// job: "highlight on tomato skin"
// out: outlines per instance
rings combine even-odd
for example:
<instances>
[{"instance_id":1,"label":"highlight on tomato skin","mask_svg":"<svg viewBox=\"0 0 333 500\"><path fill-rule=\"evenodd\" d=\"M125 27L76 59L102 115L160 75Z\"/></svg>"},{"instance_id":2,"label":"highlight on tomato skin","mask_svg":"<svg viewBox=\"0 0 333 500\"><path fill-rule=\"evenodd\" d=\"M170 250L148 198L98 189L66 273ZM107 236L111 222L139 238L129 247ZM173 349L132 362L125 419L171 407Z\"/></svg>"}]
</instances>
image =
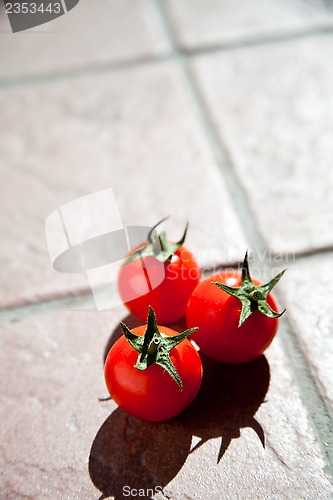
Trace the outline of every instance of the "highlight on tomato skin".
<instances>
[{"instance_id":1,"label":"highlight on tomato skin","mask_svg":"<svg viewBox=\"0 0 333 500\"><path fill-rule=\"evenodd\" d=\"M188 300L200 280L201 271L192 252L183 245L187 232L187 225L181 239L175 243L168 240L165 232L161 232L154 240L149 233L147 241L130 252L119 271L118 280L118 290L123 302L132 314L144 321L146 317L148 306L152 306L156 313L160 324L170 324L184 317ZM152 230L157 227L161 221L152 228Z\"/></svg>"},{"instance_id":2,"label":"highlight on tomato skin","mask_svg":"<svg viewBox=\"0 0 333 500\"><path fill-rule=\"evenodd\" d=\"M196 329L190 329L180 334L166 326L158 326L153 309L149 307L148 323L130 330L125 325L121 324L124 335L117 340L110 350L107 356L104 369L105 382L112 399L125 411L129 414L140 419L150 421L163 421L174 417L187 408L197 395L202 382L202 366L199 354L187 337Z\"/></svg>"},{"instance_id":3,"label":"highlight on tomato skin","mask_svg":"<svg viewBox=\"0 0 333 500\"><path fill-rule=\"evenodd\" d=\"M259 357L269 347L275 336L278 328L279 318L284 312L279 313L274 297L270 292L283 275L284 271L264 285L257 280L251 278L246 255L244 261L242 271L230 270L217 273L205 279L197 286L189 300L186 312L186 321L188 329L194 325L199 327L191 336L202 352L216 361L235 364L249 362Z\"/></svg>"}]
</instances>

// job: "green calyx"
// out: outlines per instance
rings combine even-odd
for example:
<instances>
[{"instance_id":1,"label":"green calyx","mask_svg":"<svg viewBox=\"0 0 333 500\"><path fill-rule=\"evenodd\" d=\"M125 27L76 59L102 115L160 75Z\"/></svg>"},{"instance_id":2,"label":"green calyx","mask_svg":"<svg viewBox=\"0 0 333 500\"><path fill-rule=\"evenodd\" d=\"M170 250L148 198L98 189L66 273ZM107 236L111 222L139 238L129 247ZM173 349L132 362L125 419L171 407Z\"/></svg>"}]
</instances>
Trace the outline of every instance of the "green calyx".
<instances>
[{"instance_id":1,"label":"green calyx","mask_svg":"<svg viewBox=\"0 0 333 500\"><path fill-rule=\"evenodd\" d=\"M149 256L153 256L161 262L166 262L170 261L175 252L182 246L185 240L188 228L188 223L187 223L183 234L181 238L178 242L174 243L168 241L166 236L166 232L162 232L156 236L156 237L153 241L152 237L154 230L168 217L165 217L152 227L148 234L147 239L147 243L143 247L139 249L128 257L122 265L122 267L136 260Z\"/></svg>"},{"instance_id":2,"label":"green calyx","mask_svg":"<svg viewBox=\"0 0 333 500\"><path fill-rule=\"evenodd\" d=\"M284 274L285 270L282 271L266 284L255 286L252 281L249 270L248 259L248 253L246 253L242 267L242 281L240 287L230 287L222 283L216 282L212 282L212 284L216 285L230 295L240 300L242 304L241 312L238 326L240 327L249 316L257 309L262 314L270 318L279 318L285 311L285 309L280 313L273 311L267 302L268 295Z\"/></svg>"},{"instance_id":3,"label":"green calyx","mask_svg":"<svg viewBox=\"0 0 333 500\"><path fill-rule=\"evenodd\" d=\"M170 351L185 339L198 328L191 328L177 335L169 337L164 337L160 332L156 320L155 312L150 305L149 310L147 324L147 328L143 337L135 334L123 323L121 323L122 330L126 338L130 344L139 354L135 368L141 371L146 369L153 364L157 364L167 371L167 372L178 385L182 391L183 386L180 377L170 358Z\"/></svg>"}]
</instances>

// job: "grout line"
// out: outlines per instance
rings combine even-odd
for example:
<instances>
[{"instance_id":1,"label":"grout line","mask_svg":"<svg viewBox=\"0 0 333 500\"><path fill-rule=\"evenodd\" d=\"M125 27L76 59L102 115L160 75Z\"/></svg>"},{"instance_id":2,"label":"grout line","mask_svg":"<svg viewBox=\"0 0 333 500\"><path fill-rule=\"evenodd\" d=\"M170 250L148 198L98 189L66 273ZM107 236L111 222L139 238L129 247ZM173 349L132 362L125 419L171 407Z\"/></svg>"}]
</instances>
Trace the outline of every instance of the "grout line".
<instances>
[{"instance_id":1,"label":"grout line","mask_svg":"<svg viewBox=\"0 0 333 500\"><path fill-rule=\"evenodd\" d=\"M304 29L296 32L271 34L257 37L247 37L218 43L214 43L196 47L189 47L181 46L180 42L176 41L174 33L171 38L177 43L174 47L174 54L168 53L157 55L140 56L127 59L126 58L103 64L103 63L91 66L81 67L74 69L62 69L49 73L4 78L0 78L0 91L23 86L49 83L76 78L109 72L118 71L149 65L153 65L167 61L173 58L177 54L186 58L193 58L198 56L233 50L255 47L275 43L282 43L309 37L333 34L333 26L328 25L320 27ZM159 10L165 9L159 0L156 0Z\"/></svg>"},{"instance_id":2,"label":"grout line","mask_svg":"<svg viewBox=\"0 0 333 500\"><path fill-rule=\"evenodd\" d=\"M286 316L281 322L279 328L279 338L284 351L290 361L291 366L303 400L309 413L317 433L322 450L327 459L330 469L331 476L333 473L333 426L332 413L329 408L324 397L321 392L303 351L297 338L294 333L289 319Z\"/></svg>"},{"instance_id":3,"label":"grout line","mask_svg":"<svg viewBox=\"0 0 333 500\"><path fill-rule=\"evenodd\" d=\"M96 311L96 307L95 300L90 289L69 293L67 295L57 298L45 298L38 301L24 304L20 304L13 306L0 307L0 323L14 323L22 321L30 317L48 314L52 314L58 311L71 310L80 311L81 309L85 311ZM239 269L242 261L227 262L220 262L210 266L205 266L201 267L202 276L206 277L215 272L225 269ZM108 286L100 288L96 293L102 294L108 291Z\"/></svg>"},{"instance_id":4,"label":"grout line","mask_svg":"<svg viewBox=\"0 0 333 500\"><path fill-rule=\"evenodd\" d=\"M56 299L44 300L37 302L10 307L7 307L0 309L0 323L15 323L23 320L29 317L47 314L51 314L57 311L70 310L80 310L81 306L85 311L88 307L94 309L95 305L94 300L90 291L84 292L77 295L66 296Z\"/></svg>"},{"instance_id":5,"label":"grout line","mask_svg":"<svg viewBox=\"0 0 333 500\"><path fill-rule=\"evenodd\" d=\"M78 310L91 311L97 311L95 301L92 292L88 288L87 290L81 291L60 297L59 298L43 299L39 301L0 308L0 323L14 323L22 321L30 317L48 314L52 314L58 311L71 310L80 311ZM239 268L240 262L234 262L232 263L222 263L212 267L202 267L201 269L203 276L210 274L218 269L229 268ZM102 287L96 293L102 294L108 290L108 286Z\"/></svg>"},{"instance_id":6,"label":"grout line","mask_svg":"<svg viewBox=\"0 0 333 500\"><path fill-rule=\"evenodd\" d=\"M45 84L51 84L59 81L79 78L93 76L109 72L118 71L139 67L150 66L150 65L159 64L169 60L172 56L169 52L163 55L153 56L143 56L132 59L126 59L115 61L109 63L83 67L76 68L74 69L54 71L53 73L29 75L21 77L12 77L0 79L0 92L4 90L20 87L24 87L32 85Z\"/></svg>"},{"instance_id":7,"label":"grout line","mask_svg":"<svg viewBox=\"0 0 333 500\"><path fill-rule=\"evenodd\" d=\"M298 252L289 252L289 254L294 256L297 260L302 260L318 256L321 256L333 254L333 247L329 245L328 246L324 246L316 248L306 250L302 250ZM288 252L285 253L288 254Z\"/></svg>"},{"instance_id":8,"label":"grout line","mask_svg":"<svg viewBox=\"0 0 333 500\"><path fill-rule=\"evenodd\" d=\"M13 322L17 322L23 320L28 317L43 314L53 313L59 310L70 309L79 309L80 307L89 305L93 310L95 307L95 302L92 297L90 289L77 292L73 291L59 298L43 298L38 301L25 304L20 304L13 306L0 307L0 323ZM220 261L213 264L201 267L202 276L206 277L213 273L217 272L224 269L239 269L242 263L242 260L230 262ZM320 255L333 254L332 248L329 248L315 252L295 255L296 261L303 260L310 260ZM279 261L279 265L283 267L287 265L288 254L286 254L286 260ZM263 251L264 256L263 261L267 261L268 259ZM101 293L108 288L100 288ZM274 257L275 254L267 252Z\"/></svg>"},{"instance_id":9,"label":"grout line","mask_svg":"<svg viewBox=\"0 0 333 500\"><path fill-rule=\"evenodd\" d=\"M313 27L301 29L293 32L278 32L260 36L249 36L233 40L216 43L210 43L195 47L188 47L179 45L180 49L185 55L192 56L198 56L223 51L227 51L273 44L280 43L287 43L292 41L309 37L310 38L314 36L323 36L333 34L333 25L328 24L320 27Z\"/></svg>"},{"instance_id":10,"label":"grout line","mask_svg":"<svg viewBox=\"0 0 333 500\"><path fill-rule=\"evenodd\" d=\"M217 168L223 176L231 202L242 224L241 224L246 240L252 244L256 248L265 248L266 246L258 232L255 220L255 216L251 212L248 196L238 178L238 176L234 169L232 160L228 150L224 145L221 148L221 141L212 118L207 110L206 103L201 93L188 60L182 57L181 62L185 80L195 106L199 120L203 126L204 132L208 138Z\"/></svg>"},{"instance_id":11,"label":"grout line","mask_svg":"<svg viewBox=\"0 0 333 500\"><path fill-rule=\"evenodd\" d=\"M60 297L52 298L42 297L41 299L34 302L20 303L13 306L0 306L0 323L13 323L21 321L29 317L36 316L42 314L51 314L57 311L66 310L80 310L81 306L85 310L96 310L95 300L89 287L85 289L76 291L68 291L67 294ZM218 261L213 264L202 266L200 267L203 278L208 276L213 273L221 271L225 269L239 269L242 263L242 259L229 262L223 261ZM95 293L99 293L103 294L108 290L108 286L102 287ZM284 261L280 261L281 268L287 263Z\"/></svg>"},{"instance_id":12,"label":"grout line","mask_svg":"<svg viewBox=\"0 0 333 500\"><path fill-rule=\"evenodd\" d=\"M257 251L264 251L267 246L256 224L255 218L251 212L249 200L234 169L232 160L223 141L217 132L211 115L188 63L188 59L178 47L178 41L167 8L162 1L156 0L166 30L178 61L183 71L184 79L190 93L201 124L213 152L217 164L224 179L235 209L240 219L245 235ZM333 422L319 387L308 364L303 350L288 318L284 318L281 329L282 346L287 357L299 388L301 396L316 430L322 450L330 468L331 475L333 475ZM266 266L271 267L269 258ZM279 293L275 292L279 301Z\"/></svg>"},{"instance_id":13,"label":"grout line","mask_svg":"<svg viewBox=\"0 0 333 500\"><path fill-rule=\"evenodd\" d=\"M261 249L266 247L261 236L257 229L254 216L250 214L248 197L245 191L237 177L230 155L225 146L221 144L221 140L212 119L189 64L188 58L178 47L178 42L176 34L169 19L169 15L163 2L156 0L160 10L161 17L165 23L165 29L169 38L177 60L182 69L184 78L187 85L188 92L196 111L200 123L211 147L216 165L222 174L233 204L235 209L243 223L243 229L247 240L252 243L255 247Z\"/></svg>"}]
</instances>

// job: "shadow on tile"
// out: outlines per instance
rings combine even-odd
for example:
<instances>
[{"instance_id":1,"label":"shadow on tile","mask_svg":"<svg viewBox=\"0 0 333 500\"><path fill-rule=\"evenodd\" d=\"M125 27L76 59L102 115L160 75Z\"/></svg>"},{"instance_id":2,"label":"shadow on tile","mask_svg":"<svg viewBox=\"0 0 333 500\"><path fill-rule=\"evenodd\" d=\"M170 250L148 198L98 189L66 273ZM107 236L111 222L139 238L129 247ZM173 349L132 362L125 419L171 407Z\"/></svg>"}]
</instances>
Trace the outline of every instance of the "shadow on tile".
<instances>
[{"instance_id":1,"label":"shadow on tile","mask_svg":"<svg viewBox=\"0 0 333 500\"><path fill-rule=\"evenodd\" d=\"M170 482L177 474L185 462L190 450L191 442L191 434L184 431L182 424L176 420L158 423L144 422L129 416L119 408L110 415L99 430L92 445L89 460L89 471L92 482L103 494L101 498L114 497L118 500L133 497L125 494L127 489L143 491L147 494L140 494L140 498L147 499L153 497L156 487L162 488Z\"/></svg>"},{"instance_id":2,"label":"shadow on tile","mask_svg":"<svg viewBox=\"0 0 333 500\"><path fill-rule=\"evenodd\" d=\"M147 499L152 497L157 487L163 488L178 474L190 453L195 453L204 443L213 438L221 438L221 446L217 457L211 457L215 461L220 462L232 440L240 437L240 429L248 427L254 429L263 446L265 442L263 429L254 416L260 406L264 401L270 383L270 371L268 361L264 355L255 361L241 365L228 365L217 363L206 357L202 357L204 376L202 386L196 399L182 415L166 422L156 423L144 422L129 416L119 408L110 415L99 430L92 444L89 460L89 472L92 482L102 493L101 499L113 496L118 500L128 498L128 490L140 491L140 498ZM117 327L112 333L105 349L104 358L121 333ZM131 316L127 316L123 321L131 328L140 323ZM191 449L193 435L200 439Z\"/></svg>"},{"instance_id":3,"label":"shadow on tile","mask_svg":"<svg viewBox=\"0 0 333 500\"><path fill-rule=\"evenodd\" d=\"M219 462L233 439L240 437L240 429L248 427L254 429L264 448L265 444L264 432L260 424L254 417L257 411L264 400L269 387L270 377L270 369L266 357L262 356L253 362L239 365L228 365L216 362L206 357L202 356L204 375L202 386L196 399L192 404L179 418L189 432L201 439L191 451L192 453L210 439L221 437L221 444L217 460Z\"/></svg>"}]
</instances>

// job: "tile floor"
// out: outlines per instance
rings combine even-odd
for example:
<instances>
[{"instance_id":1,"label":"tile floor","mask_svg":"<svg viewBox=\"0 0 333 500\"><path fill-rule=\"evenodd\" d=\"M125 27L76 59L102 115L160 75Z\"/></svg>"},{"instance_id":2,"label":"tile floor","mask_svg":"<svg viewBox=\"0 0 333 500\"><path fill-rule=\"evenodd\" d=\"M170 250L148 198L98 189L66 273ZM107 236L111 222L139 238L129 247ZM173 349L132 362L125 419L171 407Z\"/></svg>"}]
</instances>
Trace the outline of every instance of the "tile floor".
<instances>
[{"instance_id":1,"label":"tile floor","mask_svg":"<svg viewBox=\"0 0 333 500\"><path fill-rule=\"evenodd\" d=\"M220 500L239 499L328 499L333 497L333 343L332 339L333 171L333 7L330 0L257 0L234 2L227 0L93 0L81 0L74 9L51 23L13 35L4 9L0 7L0 155L1 189L0 392L0 496L1 500L131 498ZM51 212L81 197L112 187L124 225L150 225L169 214L168 229L176 238L190 220L188 242L204 271L240 263L247 248L251 250L251 265L258 278L265 279L287 266L288 270L276 291L280 306L287 308L277 336L266 355L250 365L234 367L205 362L206 379L199 399L179 419L159 424L147 424L127 416L110 401L98 401L107 395L103 379L104 353L119 334L119 321L135 324L122 305L107 311L96 311L87 274L58 273L51 266L45 236L45 221ZM220 395L218 402L211 400L212 385Z\"/></svg>"}]
</instances>

